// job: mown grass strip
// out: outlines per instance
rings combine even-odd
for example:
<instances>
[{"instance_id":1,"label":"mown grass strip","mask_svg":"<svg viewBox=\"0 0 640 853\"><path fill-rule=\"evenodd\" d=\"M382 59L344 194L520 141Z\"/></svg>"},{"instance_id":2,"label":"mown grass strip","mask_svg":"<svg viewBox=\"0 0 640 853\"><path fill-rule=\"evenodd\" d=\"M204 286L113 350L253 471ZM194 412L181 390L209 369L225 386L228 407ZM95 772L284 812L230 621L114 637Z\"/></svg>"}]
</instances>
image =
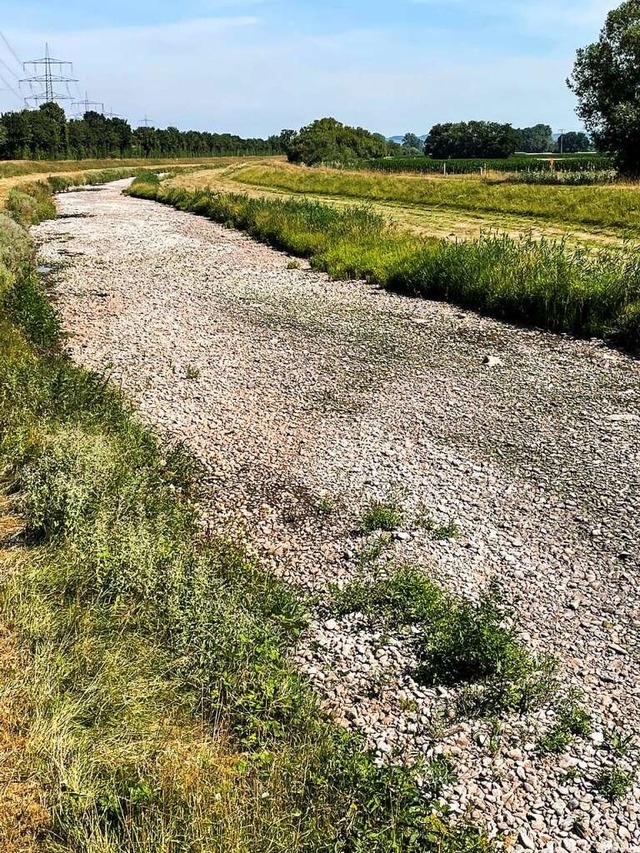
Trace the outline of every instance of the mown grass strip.
<instances>
[{"instance_id":1,"label":"mown grass strip","mask_svg":"<svg viewBox=\"0 0 640 853\"><path fill-rule=\"evenodd\" d=\"M43 849L97 853L265 853L416 853L424 851L483 853L491 848L479 829L444 818L407 769L378 766L359 740L332 726L321 713L314 695L288 662L287 651L304 625L305 613L290 590L266 574L230 541L204 535L199 527L193 462L181 447L167 448L140 424L124 399L99 376L75 367L61 350L57 320L33 274L33 249L22 227L0 215L0 466L3 488L26 529L22 539L1 555L0 618L19 643L24 665L2 685L2 694L20 711L14 725L23 743L22 773L38 781L45 817L38 826ZM15 214L29 221L47 213L46 192L38 189L33 208L20 205Z\"/></svg>"},{"instance_id":2,"label":"mown grass strip","mask_svg":"<svg viewBox=\"0 0 640 853\"><path fill-rule=\"evenodd\" d=\"M341 209L302 199L257 199L242 195L213 193L209 190L193 191L166 187L157 179L152 182L138 180L129 192L137 197L156 200L248 232L251 236L292 253L310 258L313 266L336 278L361 278L410 295L452 302L498 318L580 336L598 336L610 339L633 350L640 348L640 254L632 249L603 250L597 253L570 247L562 241L489 235L467 242L425 239L387 225L382 217L363 207Z\"/></svg>"}]
</instances>

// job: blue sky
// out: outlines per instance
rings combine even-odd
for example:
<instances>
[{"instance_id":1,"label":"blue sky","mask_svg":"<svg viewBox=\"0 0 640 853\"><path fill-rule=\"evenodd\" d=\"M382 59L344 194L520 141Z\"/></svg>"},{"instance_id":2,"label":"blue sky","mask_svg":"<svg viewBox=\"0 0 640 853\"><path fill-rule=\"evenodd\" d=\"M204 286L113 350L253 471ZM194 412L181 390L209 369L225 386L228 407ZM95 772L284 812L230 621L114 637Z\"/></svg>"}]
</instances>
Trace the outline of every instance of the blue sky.
<instances>
[{"instance_id":1,"label":"blue sky","mask_svg":"<svg viewBox=\"0 0 640 853\"><path fill-rule=\"evenodd\" d=\"M574 100L565 83L577 48L596 39L607 12L617 4L608 0L349 0L117 0L95 3L78 0L0 0L2 28L21 60L39 57L47 40L57 58L73 60L80 91L136 123L147 113L156 125L235 132L246 136L275 134L283 127L296 128L326 114L389 135L411 130L423 134L436 122L475 119L506 121L519 126L543 121L558 129L579 129ZM0 110L19 107L11 92L0 92ZM0 58L19 72L11 54L0 43ZM0 69L7 82L17 82L4 67Z\"/></svg>"}]
</instances>

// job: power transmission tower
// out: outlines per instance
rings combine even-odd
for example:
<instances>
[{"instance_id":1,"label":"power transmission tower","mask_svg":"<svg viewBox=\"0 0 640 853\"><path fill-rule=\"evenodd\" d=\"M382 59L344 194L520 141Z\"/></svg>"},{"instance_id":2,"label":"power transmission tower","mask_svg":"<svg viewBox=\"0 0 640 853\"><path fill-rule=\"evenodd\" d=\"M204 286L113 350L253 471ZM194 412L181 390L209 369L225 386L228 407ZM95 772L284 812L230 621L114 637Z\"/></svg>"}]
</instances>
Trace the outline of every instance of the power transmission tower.
<instances>
[{"instance_id":1,"label":"power transmission tower","mask_svg":"<svg viewBox=\"0 0 640 853\"><path fill-rule=\"evenodd\" d=\"M81 118L88 112L93 111L104 115L104 103L100 102L93 102L88 99L88 93L85 91L85 100L75 101L72 104L72 109L76 107L79 111L76 117ZM93 109L98 108L100 109Z\"/></svg>"},{"instance_id":2,"label":"power transmission tower","mask_svg":"<svg viewBox=\"0 0 640 853\"><path fill-rule=\"evenodd\" d=\"M148 128L151 126L152 122L150 118L149 118L146 114L144 118L140 120L141 126L145 126L143 127Z\"/></svg>"},{"instance_id":3,"label":"power transmission tower","mask_svg":"<svg viewBox=\"0 0 640 853\"><path fill-rule=\"evenodd\" d=\"M104 117L109 119L118 118L123 118L118 114L114 113L113 111L109 110L109 112L107 112L103 113Z\"/></svg>"},{"instance_id":4,"label":"power transmission tower","mask_svg":"<svg viewBox=\"0 0 640 853\"><path fill-rule=\"evenodd\" d=\"M68 83L77 82L76 78L65 75L65 69L69 68L69 73L73 74L73 67L71 62L53 59L49 53L48 43L45 48L45 56L41 59L29 61L23 64L25 73L28 73L29 69L33 69L33 74L19 82L29 84L32 95L24 99L27 103L33 102L37 108L41 103L49 103L61 100L73 100L68 87ZM66 95L56 91L57 84L65 84L67 93ZM40 91L34 93L34 86L40 87Z\"/></svg>"}]
</instances>

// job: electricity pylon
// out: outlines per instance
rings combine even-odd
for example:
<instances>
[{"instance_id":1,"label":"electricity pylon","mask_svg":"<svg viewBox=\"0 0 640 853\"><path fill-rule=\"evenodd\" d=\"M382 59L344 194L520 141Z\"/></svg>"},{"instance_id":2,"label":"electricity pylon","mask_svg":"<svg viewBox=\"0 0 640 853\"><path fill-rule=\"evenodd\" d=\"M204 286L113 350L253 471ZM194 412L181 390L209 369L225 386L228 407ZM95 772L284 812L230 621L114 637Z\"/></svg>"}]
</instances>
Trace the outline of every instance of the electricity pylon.
<instances>
[{"instance_id":1,"label":"electricity pylon","mask_svg":"<svg viewBox=\"0 0 640 853\"><path fill-rule=\"evenodd\" d=\"M68 100L73 101L73 97L69 91L68 84L78 80L65 74L65 69L69 68L69 73L73 75L73 66L71 62L63 61L54 59L50 56L48 43L45 48L45 56L41 59L29 61L23 64L25 73L32 69L34 73L19 82L29 84L32 95L24 99L26 103L33 102L37 108L42 103L49 103L61 100ZM57 84L66 84L67 95L56 91ZM33 94L35 85L42 88Z\"/></svg>"}]
</instances>

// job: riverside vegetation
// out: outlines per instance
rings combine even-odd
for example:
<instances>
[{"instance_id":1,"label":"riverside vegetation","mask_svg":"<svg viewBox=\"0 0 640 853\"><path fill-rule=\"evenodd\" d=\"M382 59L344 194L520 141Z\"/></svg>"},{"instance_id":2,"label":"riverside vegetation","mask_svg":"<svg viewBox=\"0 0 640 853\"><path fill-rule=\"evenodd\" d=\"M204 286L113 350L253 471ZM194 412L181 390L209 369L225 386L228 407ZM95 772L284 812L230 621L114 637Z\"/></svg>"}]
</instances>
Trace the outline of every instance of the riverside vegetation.
<instances>
[{"instance_id":1,"label":"riverside vegetation","mask_svg":"<svg viewBox=\"0 0 640 853\"><path fill-rule=\"evenodd\" d=\"M288 662L287 651L305 625L305 610L289 588L264 572L233 543L203 532L198 522L197 470L181 447L167 448L139 423L123 397L100 377L76 367L64 354L57 317L37 278L32 247L22 226L4 215L0 216L0 462L3 502L0 607L3 644L0 716L13 808L0 821L3 848L67 851L292 851L362 853L398 851L486 851L491 848L480 829L448 819L437 806L427 770L377 765L360 740L333 726L322 716L314 695ZM12 198L9 209L23 224L51 214L52 181Z\"/></svg>"},{"instance_id":2,"label":"riverside vegetation","mask_svg":"<svg viewBox=\"0 0 640 853\"><path fill-rule=\"evenodd\" d=\"M605 337L634 350L640 346L640 262L638 253L629 247L592 251L554 239L514 238L494 232L466 242L428 239L393 226L366 206L340 207L304 199L256 198L241 194L214 192L207 188L191 191L167 185L154 176L136 181L129 192L138 197L157 200L243 230L254 237L293 254L310 258L313 267L327 272L334 278L360 278L411 295L450 301L496 317L576 335ZM378 185L382 197L407 200L407 187L421 198L460 197L460 205L474 204L466 199L467 187L424 181L323 171L253 167L241 171L242 182L281 186L299 193L308 190L341 191L344 195L373 193ZM581 208L582 188L515 186L488 187L478 183L475 198L499 191L494 207L521 211L527 198L538 199L540 214L560 216L564 198L577 219L633 224L638 220L630 190L586 189L590 202Z\"/></svg>"}]
</instances>

